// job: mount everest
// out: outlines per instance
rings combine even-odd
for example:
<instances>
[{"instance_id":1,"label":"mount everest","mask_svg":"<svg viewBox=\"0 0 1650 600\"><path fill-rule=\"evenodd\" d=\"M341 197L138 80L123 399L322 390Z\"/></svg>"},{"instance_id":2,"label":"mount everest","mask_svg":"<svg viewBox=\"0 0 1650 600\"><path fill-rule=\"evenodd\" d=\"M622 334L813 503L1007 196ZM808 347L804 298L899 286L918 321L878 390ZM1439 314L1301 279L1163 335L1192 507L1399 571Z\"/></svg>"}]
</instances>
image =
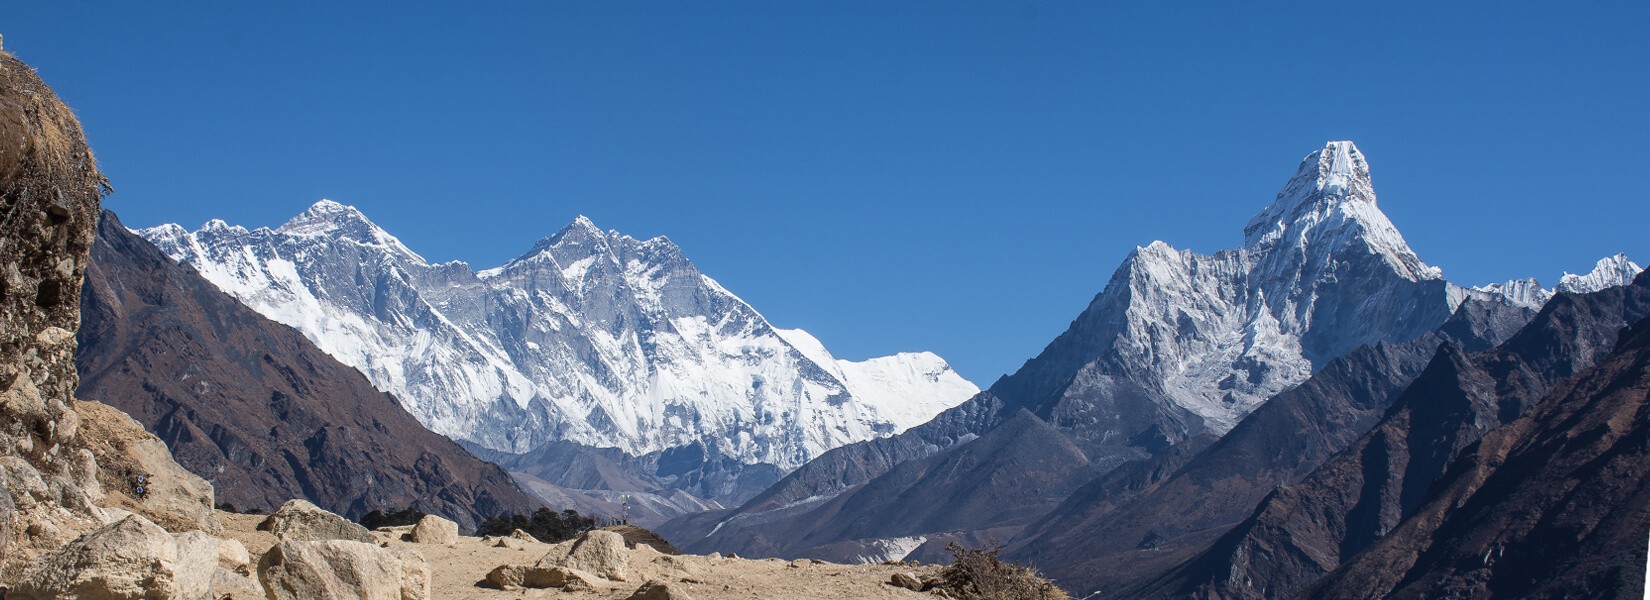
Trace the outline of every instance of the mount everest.
<instances>
[{"instance_id":1,"label":"mount everest","mask_svg":"<svg viewBox=\"0 0 1650 600\"><path fill-rule=\"evenodd\" d=\"M617 449L637 456L697 445L703 454L789 470L834 447L902 432L979 392L932 352L905 353L862 361L837 360L808 332L773 328L757 311L696 268L666 237L641 240L599 228L582 216L523 255L495 268L475 272L463 262L430 263L351 207L325 199L278 228L248 229L212 220L193 233L170 223L138 232L172 257L265 316L299 330L329 354L365 373L377 388L394 394L410 413L436 432L491 449L522 454L554 440Z\"/></svg>"}]
</instances>

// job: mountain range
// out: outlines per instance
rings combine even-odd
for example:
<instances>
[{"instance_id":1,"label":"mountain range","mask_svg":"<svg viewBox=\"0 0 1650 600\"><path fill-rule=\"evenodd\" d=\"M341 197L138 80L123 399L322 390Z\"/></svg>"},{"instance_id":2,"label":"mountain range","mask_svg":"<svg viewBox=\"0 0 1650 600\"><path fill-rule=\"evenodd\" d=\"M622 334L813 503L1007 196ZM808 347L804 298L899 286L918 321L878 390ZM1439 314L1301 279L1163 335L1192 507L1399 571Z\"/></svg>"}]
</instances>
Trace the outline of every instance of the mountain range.
<instances>
[{"instance_id":1,"label":"mountain range","mask_svg":"<svg viewBox=\"0 0 1650 600\"><path fill-rule=\"evenodd\" d=\"M642 240L600 229L583 216L502 266L478 271L461 262L430 263L351 207L323 200L278 228L249 230L214 220L193 233L171 224L139 232L163 251L261 314L299 330L325 352L362 372L433 431L491 450L522 455L552 442L571 442L592 448L616 448L659 468L642 474L712 502L743 501L785 472L836 446L896 434L975 394L977 389L931 352L905 353L862 361L837 360L806 331L775 329L759 312L701 272L665 237Z\"/></svg>"},{"instance_id":2,"label":"mountain range","mask_svg":"<svg viewBox=\"0 0 1650 600\"><path fill-rule=\"evenodd\" d=\"M1042 353L968 402L898 436L836 448L794 472L740 507L675 518L660 530L689 551L850 559L941 559L946 542L1006 542L1008 555L1040 567L1074 591L1111 588L1170 569L1252 512L1274 487L1299 481L1368 431L1427 365L1440 343L1480 351L1495 347L1519 331L1547 298L1625 285L1639 269L1623 256L1605 258L1591 274L1561 278L1560 290L1546 290L1533 280L1476 288L1453 284L1417 256L1378 207L1367 160L1351 142L1332 142L1305 157L1278 195L1246 224L1241 248L1203 255L1155 242L1132 252L1093 301ZM992 496L1006 499L990 517L948 521L944 504L928 503L925 514L845 510L849 506L883 506L900 499ZM1038 473L1037 494L1006 493L1025 482L1004 475ZM943 481L925 475L935 463L965 465ZM1065 447L1078 453L1020 450ZM1001 444L1004 435L1033 439Z\"/></svg>"}]
</instances>

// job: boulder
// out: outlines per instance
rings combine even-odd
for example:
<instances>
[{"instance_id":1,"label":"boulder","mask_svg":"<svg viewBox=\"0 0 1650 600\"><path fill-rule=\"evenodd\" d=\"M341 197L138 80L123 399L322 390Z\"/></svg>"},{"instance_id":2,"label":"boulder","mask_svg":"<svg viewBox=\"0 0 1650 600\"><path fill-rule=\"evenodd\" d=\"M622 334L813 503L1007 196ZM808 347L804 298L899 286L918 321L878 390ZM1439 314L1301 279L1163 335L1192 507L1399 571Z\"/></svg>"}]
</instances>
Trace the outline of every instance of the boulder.
<instances>
[{"instance_id":1,"label":"boulder","mask_svg":"<svg viewBox=\"0 0 1650 600\"><path fill-rule=\"evenodd\" d=\"M679 587L663 581L651 580L645 583L629 596L626 600L692 600L691 596Z\"/></svg>"},{"instance_id":2,"label":"boulder","mask_svg":"<svg viewBox=\"0 0 1650 600\"><path fill-rule=\"evenodd\" d=\"M376 539L362 526L301 499L294 499L285 503L273 514L258 525L258 530L269 531L281 540L304 541L345 540L367 543L376 543Z\"/></svg>"},{"instance_id":3,"label":"boulder","mask_svg":"<svg viewBox=\"0 0 1650 600\"><path fill-rule=\"evenodd\" d=\"M613 581L625 581L629 563L623 536L612 531L592 530L585 533L570 545L565 543L558 544L538 562L538 567L560 566L589 572Z\"/></svg>"},{"instance_id":4,"label":"boulder","mask_svg":"<svg viewBox=\"0 0 1650 600\"><path fill-rule=\"evenodd\" d=\"M133 515L96 529L47 556L5 595L8 600L75 598L94 600L136 598L196 600L207 595L218 560L218 541L198 531L173 536L157 525L138 515Z\"/></svg>"},{"instance_id":5,"label":"boulder","mask_svg":"<svg viewBox=\"0 0 1650 600\"><path fill-rule=\"evenodd\" d=\"M488 586L503 590L512 590L522 588L563 588L586 589L592 588L596 576L579 570L562 567L531 565L503 565L489 572L485 579Z\"/></svg>"},{"instance_id":6,"label":"boulder","mask_svg":"<svg viewBox=\"0 0 1650 600\"><path fill-rule=\"evenodd\" d=\"M922 591L924 587L923 583L918 577L911 573L907 572L896 572L890 578L889 584L894 586L916 591Z\"/></svg>"},{"instance_id":7,"label":"boulder","mask_svg":"<svg viewBox=\"0 0 1650 600\"><path fill-rule=\"evenodd\" d=\"M537 543L541 541L529 533L519 528L512 531L508 536L511 538Z\"/></svg>"},{"instance_id":8,"label":"boulder","mask_svg":"<svg viewBox=\"0 0 1650 600\"><path fill-rule=\"evenodd\" d=\"M459 537L457 522L434 515L425 515L413 528L410 535L411 541L421 544L449 544L456 543Z\"/></svg>"},{"instance_id":9,"label":"boulder","mask_svg":"<svg viewBox=\"0 0 1650 600\"><path fill-rule=\"evenodd\" d=\"M263 591L248 575L231 571L220 567L213 574L207 598L211 600L264 600L265 596Z\"/></svg>"},{"instance_id":10,"label":"boulder","mask_svg":"<svg viewBox=\"0 0 1650 600\"><path fill-rule=\"evenodd\" d=\"M430 598L430 571L427 561L417 553L392 550L368 543L344 540L304 541L283 540L271 548L259 561L258 572L267 598L271 600L425 600Z\"/></svg>"},{"instance_id":11,"label":"boulder","mask_svg":"<svg viewBox=\"0 0 1650 600\"><path fill-rule=\"evenodd\" d=\"M219 539L218 544L218 565L220 569L246 576L252 574L250 553L241 541L229 539Z\"/></svg>"}]
</instances>

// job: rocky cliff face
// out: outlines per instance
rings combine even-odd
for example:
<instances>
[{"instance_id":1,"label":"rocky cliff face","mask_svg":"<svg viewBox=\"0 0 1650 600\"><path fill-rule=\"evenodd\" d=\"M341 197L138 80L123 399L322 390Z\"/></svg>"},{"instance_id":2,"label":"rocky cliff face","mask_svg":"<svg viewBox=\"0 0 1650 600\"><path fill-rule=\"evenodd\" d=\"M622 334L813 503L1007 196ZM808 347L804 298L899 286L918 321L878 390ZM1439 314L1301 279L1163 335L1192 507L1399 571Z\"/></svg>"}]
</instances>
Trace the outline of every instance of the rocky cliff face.
<instances>
[{"instance_id":1,"label":"rocky cliff face","mask_svg":"<svg viewBox=\"0 0 1650 600\"><path fill-rule=\"evenodd\" d=\"M449 517L471 530L485 517L504 512L529 513L540 504L521 491L502 469L478 460L451 441L424 428L390 396L374 389L361 374L324 354L297 331L260 316L123 227L114 214L105 212L99 225L82 298L84 324L80 331L80 397L107 403L130 413L164 440L180 463L213 482L221 500L243 508L273 509L290 498L305 498L329 510L355 518L371 510L409 506Z\"/></svg>"},{"instance_id":2,"label":"rocky cliff face","mask_svg":"<svg viewBox=\"0 0 1650 600\"><path fill-rule=\"evenodd\" d=\"M147 435L121 416L77 411L72 395L79 382L74 368L80 292L101 198L107 186L94 161L77 120L33 70L6 52L0 52L0 266L0 401L0 582L14 581L39 553L59 547L113 515L98 504L125 496L127 508L207 531L222 529L211 516L211 487L179 469L168 457L136 452L123 457L124 466L155 477L162 486L133 498L116 489L105 490L99 479L116 485L129 482L124 473L105 472L110 462L100 465L99 452L118 439L140 450Z\"/></svg>"}]
</instances>

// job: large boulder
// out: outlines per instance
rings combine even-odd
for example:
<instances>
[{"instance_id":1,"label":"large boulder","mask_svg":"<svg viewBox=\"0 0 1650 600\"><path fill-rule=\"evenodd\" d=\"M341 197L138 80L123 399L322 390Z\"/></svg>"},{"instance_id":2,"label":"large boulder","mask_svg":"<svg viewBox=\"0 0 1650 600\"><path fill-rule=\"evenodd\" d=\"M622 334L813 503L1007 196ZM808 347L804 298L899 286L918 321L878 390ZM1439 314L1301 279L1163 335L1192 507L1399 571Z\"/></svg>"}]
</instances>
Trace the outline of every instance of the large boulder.
<instances>
[{"instance_id":1,"label":"large boulder","mask_svg":"<svg viewBox=\"0 0 1650 600\"><path fill-rule=\"evenodd\" d=\"M448 544L457 543L459 536L457 522L435 515L426 515L413 527L410 536L413 542L421 544Z\"/></svg>"},{"instance_id":2,"label":"large boulder","mask_svg":"<svg viewBox=\"0 0 1650 600\"><path fill-rule=\"evenodd\" d=\"M84 599L88 600L137 599L155 600L172 599L197 600L207 595L218 563L218 540L196 530L175 536L141 516L131 515L82 536L56 552L46 555L38 565L6 593L7 600Z\"/></svg>"},{"instance_id":3,"label":"large boulder","mask_svg":"<svg viewBox=\"0 0 1650 600\"><path fill-rule=\"evenodd\" d=\"M304 541L346 540L373 544L377 541L366 528L338 515L325 510L305 500L295 499L285 503L275 512L258 525L259 530L268 531L281 540Z\"/></svg>"},{"instance_id":4,"label":"large boulder","mask_svg":"<svg viewBox=\"0 0 1650 600\"><path fill-rule=\"evenodd\" d=\"M596 576L579 570L556 566L528 565L504 565L494 569L485 576L485 581L488 586L503 590L513 590L521 588L540 588L592 589Z\"/></svg>"},{"instance_id":5,"label":"large boulder","mask_svg":"<svg viewBox=\"0 0 1650 600\"><path fill-rule=\"evenodd\" d=\"M542 567L559 566L589 572L612 581L624 581L627 575L629 560L623 536L612 531L592 530L585 533L574 542L557 544L536 564Z\"/></svg>"},{"instance_id":6,"label":"large boulder","mask_svg":"<svg viewBox=\"0 0 1650 600\"><path fill-rule=\"evenodd\" d=\"M650 580L633 592L626 600L693 600L678 584L674 586L667 582Z\"/></svg>"},{"instance_id":7,"label":"large boulder","mask_svg":"<svg viewBox=\"0 0 1650 600\"><path fill-rule=\"evenodd\" d=\"M428 562L418 553L402 550L394 550L367 543L344 540L304 541L286 540L275 545L259 560L258 573L268 600L426 600L430 598L431 578Z\"/></svg>"}]
</instances>

